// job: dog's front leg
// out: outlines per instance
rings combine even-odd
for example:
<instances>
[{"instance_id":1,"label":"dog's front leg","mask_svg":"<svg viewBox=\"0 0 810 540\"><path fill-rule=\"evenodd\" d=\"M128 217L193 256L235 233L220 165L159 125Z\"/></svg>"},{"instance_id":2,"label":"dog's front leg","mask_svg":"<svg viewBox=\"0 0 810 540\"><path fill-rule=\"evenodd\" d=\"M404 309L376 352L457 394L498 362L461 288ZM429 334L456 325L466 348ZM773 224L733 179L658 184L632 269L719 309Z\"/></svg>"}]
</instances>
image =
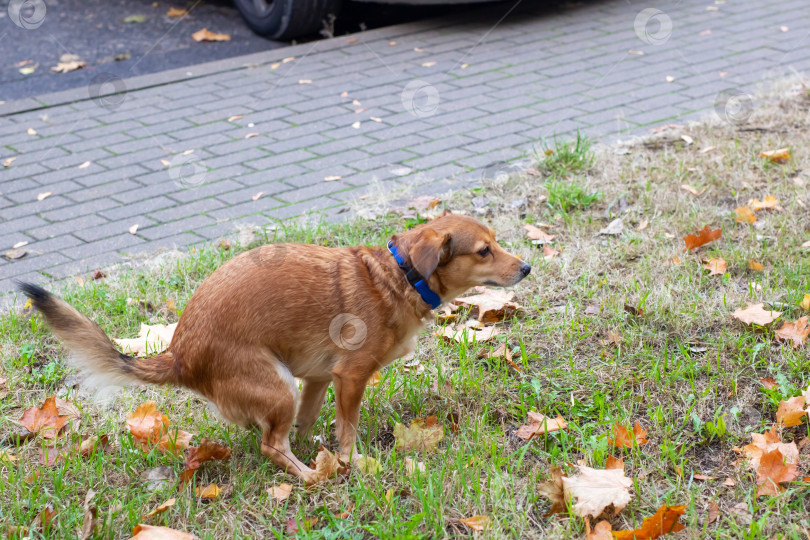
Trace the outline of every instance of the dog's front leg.
<instances>
[{"instance_id":1,"label":"dog's front leg","mask_svg":"<svg viewBox=\"0 0 810 540\"><path fill-rule=\"evenodd\" d=\"M339 443L340 457L345 463L354 460L362 456L357 451L355 445L357 436L361 404L368 377L357 373L345 374L334 373L336 405L336 423L337 435Z\"/></svg>"}]
</instances>

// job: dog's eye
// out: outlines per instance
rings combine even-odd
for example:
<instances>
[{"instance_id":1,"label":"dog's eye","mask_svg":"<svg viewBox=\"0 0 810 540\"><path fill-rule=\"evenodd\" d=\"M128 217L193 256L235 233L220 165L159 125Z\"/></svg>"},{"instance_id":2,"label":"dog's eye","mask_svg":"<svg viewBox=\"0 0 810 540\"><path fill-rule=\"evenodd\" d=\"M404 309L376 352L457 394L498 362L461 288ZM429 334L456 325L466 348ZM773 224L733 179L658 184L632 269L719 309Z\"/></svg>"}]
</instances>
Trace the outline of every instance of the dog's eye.
<instances>
[{"instance_id":1,"label":"dog's eye","mask_svg":"<svg viewBox=\"0 0 810 540\"><path fill-rule=\"evenodd\" d=\"M478 253L481 257L485 257L489 255L491 251L489 246L487 246L482 249L478 251Z\"/></svg>"}]
</instances>

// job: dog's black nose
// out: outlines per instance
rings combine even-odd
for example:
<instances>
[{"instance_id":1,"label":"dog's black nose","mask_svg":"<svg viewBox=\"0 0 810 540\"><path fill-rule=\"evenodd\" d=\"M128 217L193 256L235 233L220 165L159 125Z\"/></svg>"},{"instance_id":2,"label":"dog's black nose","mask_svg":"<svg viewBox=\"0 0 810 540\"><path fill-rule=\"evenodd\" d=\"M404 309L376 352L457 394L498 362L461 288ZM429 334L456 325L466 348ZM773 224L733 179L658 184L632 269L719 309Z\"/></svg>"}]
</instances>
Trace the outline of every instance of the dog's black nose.
<instances>
[{"instance_id":1,"label":"dog's black nose","mask_svg":"<svg viewBox=\"0 0 810 540\"><path fill-rule=\"evenodd\" d=\"M521 267L520 271L523 276L524 277L528 276L531 271L531 267L528 263L524 263Z\"/></svg>"}]
</instances>

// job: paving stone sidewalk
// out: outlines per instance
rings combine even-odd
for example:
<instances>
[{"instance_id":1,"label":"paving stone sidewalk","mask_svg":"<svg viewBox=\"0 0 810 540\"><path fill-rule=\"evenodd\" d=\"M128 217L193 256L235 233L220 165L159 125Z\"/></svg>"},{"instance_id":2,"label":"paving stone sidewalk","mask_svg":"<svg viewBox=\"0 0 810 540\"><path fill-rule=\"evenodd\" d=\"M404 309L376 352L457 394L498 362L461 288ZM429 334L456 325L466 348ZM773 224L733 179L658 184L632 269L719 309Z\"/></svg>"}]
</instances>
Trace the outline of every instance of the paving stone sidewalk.
<instances>
[{"instance_id":1,"label":"paving stone sidewalk","mask_svg":"<svg viewBox=\"0 0 810 540\"><path fill-rule=\"evenodd\" d=\"M11 290L13 278L42 282L90 271L146 251L211 241L247 223L260 225L317 210L333 217L346 202L375 190L390 193L407 186L430 186L445 178L474 178L522 156L546 139L582 133L613 139L716 109L731 122L745 113L748 94L760 80L810 68L810 11L805 0L687 0L654 4L620 0L582 3L563 11L527 1L504 3L458 17L397 26L124 81L99 74L97 84L86 89L0 105L0 248L5 252L18 242L27 241L28 256L14 261L0 256L0 293Z\"/></svg>"}]
</instances>

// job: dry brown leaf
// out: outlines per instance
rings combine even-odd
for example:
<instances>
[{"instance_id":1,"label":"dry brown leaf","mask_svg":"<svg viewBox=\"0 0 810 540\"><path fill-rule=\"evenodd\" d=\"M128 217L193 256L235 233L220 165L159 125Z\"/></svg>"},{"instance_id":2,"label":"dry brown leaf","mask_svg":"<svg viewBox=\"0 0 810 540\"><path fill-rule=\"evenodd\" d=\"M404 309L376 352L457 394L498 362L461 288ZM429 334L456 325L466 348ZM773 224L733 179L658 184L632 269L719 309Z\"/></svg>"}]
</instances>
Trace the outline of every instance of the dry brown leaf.
<instances>
[{"instance_id":1,"label":"dry brown leaf","mask_svg":"<svg viewBox=\"0 0 810 540\"><path fill-rule=\"evenodd\" d=\"M87 540L95 534L98 522L97 517L97 510L96 506L91 504L96 494L92 489L87 491L84 503L84 512L82 525L79 531L79 540Z\"/></svg>"},{"instance_id":2,"label":"dry brown leaf","mask_svg":"<svg viewBox=\"0 0 810 540\"><path fill-rule=\"evenodd\" d=\"M605 469L609 470L614 469L619 469L624 470L624 464L623 459L619 458L609 455L606 461Z\"/></svg>"},{"instance_id":3,"label":"dry brown leaf","mask_svg":"<svg viewBox=\"0 0 810 540\"><path fill-rule=\"evenodd\" d=\"M157 445L161 451L171 453L175 455L180 455L182 451L190 447L189 446L193 435L182 430L174 429L163 434Z\"/></svg>"},{"instance_id":4,"label":"dry brown leaf","mask_svg":"<svg viewBox=\"0 0 810 540\"><path fill-rule=\"evenodd\" d=\"M781 328L778 329L775 334L776 339L780 341L791 341L794 348L799 348L804 344L810 334L810 326L808 326L808 316L804 316L793 322L784 322Z\"/></svg>"},{"instance_id":5,"label":"dry brown leaf","mask_svg":"<svg viewBox=\"0 0 810 540\"><path fill-rule=\"evenodd\" d=\"M194 535L166 527L154 526L143 524L138 524L133 530L133 535L129 540L197 540L198 537Z\"/></svg>"},{"instance_id":6,"label":"dry brown leaf","mask_svg":"<svg viewBox=\"0 0 810 540\"><path fill-rule=\"evenodd\" d=\"M777 385L777 381L773 378L760 378L759 380L762 385L766 388L771 389L775 388Z\"/></svg>"},{"instance_id":7,"label":"dry brown leaf","mask_svg":"<svg viewBox=\"0 0 810 540\"><path fill-rule=\"evenodd\" d=\"M471 529L475 531L483 531L491 525L491 520L488 516L480 515L475 515L468 518L462 519L458 519L457 522L461 523L467 526Z\"/></svg>"},{"instance_id":8,"label":"dry brown leaf","mask_svg":"<svg viewBox=\"0 0 810 540\"><path fill-rule=\"evenodd\" d=\"M95 451L102 451L102 452L110 446L109 441L109 435L105 434L99 435L94 435L88 437L81 442L78 448L79 454L84 457L90 457Z\"/></svg>"},{"instance_id":9,"label":"dry brown leaf","mask_svg":"<svg viewBox=\"0 0 810 540\"><path fill-rule=\"evenodd\" d=\"M550 471L552 477L549 481L539 484L537 490L539 494L549 499L552 504L551 508L545 515L546 518L553 514L564 512L566 507L565 502L565 497L562 480L564 476L560 467L552 467Z\"/></svg>"},{"instance_id":10,"label":"dry brown leaf","mask_svg":"<svg viewBox=\"0 0 810 540\"><path fill-rule=\"evenodd\" d=\"M528 414L529 424L521 426L515 433L516 436L525 440L530 440L535 436L560 430L567 429L567 423L559 414L556 419L551 419L539 413L531 411Z\"/></svg>"},{"instance_id":11,"label":"dry brown leaf","mask_svg":"<svg viewBox=\"0 0 810 540\"><path fill-rule=\"evenodd\" d=\"M680 517L684 512L687 506L672 506L662 505L658 510L655 515L645 518L640 529L633 530L613 531L613 538L620 540L649 540L658 538L666 534L680 531L685 529L685 526L678 521Z\"/></svg>"},{"instance_id":12,"label":"dry brown leaf","mask_svg":"<svg viewBox=\"0 0 810 540\"><path fill-rule=\"evenodd\" d=\"M543 247L544 260L548 261L552 260L555 256L559 255L560 252L546 243Z\"/></svg>"},{"instance_id":13,"label":"dry brown leaf","mask_svg":"<svg viewBox=\"0 0 810 540\"><path fill-rule=\"evenodd\" d=\"M228 448L203 438L200 443L200 447L189 447L185 463L185 469L181 477L182 483L188 481L200 467L203 462L214 460L226 460L230 458L232 450Z\"/></svg>"},{"instance_id":14,"label":"dry brown leaf","mask_svg":"<svg viewBox=\"0 0 810 540\"><path fill-rule=\"evenodd\" d=\"M167 17L172 18L181 18L185 16L189 13L188 10L181 8L170 7L166 15Z\"/></svg>"},{"instance_id":15,"label":"dry brown leaf","mask_svg":"<svg viewBox=\"0 0 810 540\"><path fill-rule=\"evenodd\" d=\"M736 486L736 482L732 479L729 477L727 477L724 481L722 485L730 487L732 487Z\"/></svg>"},{"instance_id":16,"label":"dry brown leaf","mask_svg":"<svg viewBox=\"0 0 810 540\"><path fill-rule=\"evenodd\" d=\"M636 445L642 445L648 443L647 435L647 431L643 429L639 422L637 420L634 425L632 433L626 428L618 423L614 423L613 430L614 437L608 437L608 440L611 445L622 448L632 448Z\"/></svg>"},{"instance_id":17,"label":"dry brown leaf","mask_svg":"<svg viewBox=\"0 0 810 540\"><path fill-rule=\"evenodd\" d=\"M311 479L307 481L307 485L312 485L324 481L344 472L344 469L337 454L329 451L325 447L321 446L315 460L314 468L316 473Z\"/></svg>"},{"instance_id":18,"label":"dry brown leaf","mask_svg":"<svg viewBox=\"0 0 810 540\"><path fill-rule=\"evenodd\" d=\"M778 434L776 425L773 425L770 431L763 434L751 433L752 443L743 447L740 451L748 458L750 467L753 471L758 469L763 455L777 448L788 464L794 464L798 462L799 454L798 448L794 442L788 443L782 442Z\"/></svg>"},{"instance_id":19,"label":"dry brown leaf","mask_svg":"<svg viewBox=\"0 0 810 540\"><path fill-rule=\"evenodd\" d=\"M761 156L766 158L772 162L781 162L790 159L790 156L788 148L776 149L778 150L764 151L761 152Z\"/></svg>"},{"instance_id":20,"label":"dry brown leaf","mask_svg":"<svg viewBox=\"0 0 810 540\"><path fill-rule=\"evenodd\" d=\"M776 415L777 423L782 427L788 427L801 425L803 418L809 414L805 407L805 396L796 396L780 402Z\"/></svg>"},{"instance_id":21,"label":"dry brown leaf","mask_svg":"<svg viewBox=\"0 0 810 540\"><path fill-rule=\"evenodd\" d=\"M202 499L214 499L218 497L222 491L216 484L212 483L204 487L200 486L195 488L195 496L196 496Z\"/></svg>"},{"instance_id":22,"label":"dry brown leaf","mask_svg":"<svg viewBox=\"0 0 810 540\"><path fill-rule=\"evenodd\" d=\"M778 494L782 489L779 483L793 481L798 475L798 467L796 463L787 463L784 457L778 448L773 449L773 450L766 452L761 456L759 465L756 470L757 474L757 482L760 486L756 496L774 495Z\"/></svg>"},{"instance_id":23,"label":"dry brown leaf","mask_svg":"<svg viewBox=\"0 0 810 540\"><path fill-rule=\"evenodd\" d=\"M761 202L757 199L752 199L748 201L748 207L753 211L757 211L765 209L770 209L783 210L779 204L779 200L772 196L766 196Z\"/></svg>"},{"instance_id":24,"label":"dry brown leaf","mask_svg":"<svg viewBox=\"0 0 810 540\"><path fill-rule=\"evenodd\" d=\"M553 241L555 237L548 234L538 227L530 224L524 224L524 228L527 232L527 236L537 244L544 244L549 243Z\"/></svg>"},{"instance_id":25,"label":"dry brown leaf","mask_svg":"<svg viewBox=\"0 0 810 540\"><path fill-rule=\"evenodd\" d=\"M710 270L709 276L716 275L722 275L726 272L727 268L727 264L725 260L721 258L712 258L708 260L703 262L703 268Z\"/></svg>"},{"instance_id":26,"label":"dry brown leaf","mask_svg":"<svg viewBox=\"0 0 810 540\"><path fill-rule=\"evenodd\" d=\"M475 317L480 321L484 323L492 323L502 321L512 317L521 306L512 301L515 295L514 291L507 291L492 289L484 287L476 287L475 290L478 294L455 299L455 304L471 308L471 316Z\"/></svg>"},{"instance_id":27,"label":"dry brown leaf","mask_svg":"<svg viewBox=\"0 0 810 540\"><path fill-rule=\"evenodd\" d=\"M225 41L230 41L231 37L229 34L225 34L212 32L207 29L208 28L204 28L194 33L193 32L192 37L196 42L208 41L210 42Z\"/></svg>"},{"instance_id":28,"label":"dry brown leaf","mask_svg":"<svg viewBox=\"0 0 810 540\"><path fill-rule=\"evenodd\" d=\"M145 357L161 353L167 349L171 342L173 335L178 323L166 325L161 324L151 325L142 324L137 338L113 339L113 341L121 348L124 353L141 357Z\"/></svg>"},{"instance_id":29,"label":"dry brown leaf","mask_svg":"<svg viewBox=\"0 0 810 540\"><path fill-rule=\"evenodd\" d=\"M140 405L132 412L127 415L127 425L134 439L142 446L155 444L160 441L165 431L167 431L170 423L168 416L161 413L157 408L155 402L149 401Z\"/></svg>"},{"instance_id":30,"label":"dry brown leaf","mask_svg":"<svg viewBox=\"0 0 810 540\"><path fill-rule=\"evenodd\" d=\"M751 270L759 272L763 272L765 271L765 267L759 262L754 260L750 260L748 264L748 268Z\"/></svg>"},{"instance_id":31,"label":"dry brown leaf","mask_svg":"<svg viewBox=\"0 0 810 540\"><path fill-rule=\"evenodd\" d=\"M293 487L289 484L283 483L278 486L273 486L267 490L270 497L277 502L282 502L289 498L291 494Z\"/></svg>"},{"instance_id":32,"label":"dry brown leaf","mask_svg":"<svg viewBox=\"0 0 810 540\"><path fill-rule=\"evenodd\" d=\"M685 247L684 251L690 251L722 237L722 230L720 229L711 230L707 224L704 229L695 234L685 236L683 239L685 242Z\"/></svg>"},{"instance_id":33,"label":"dry brown leaf","mask_svg":"<svg viewBox=\"0 0 810 540\"><path fill-rule=\"evenodd\" d=\"M562 477L563 489L566 497L576 501L572 509L578 515L582 517L598 517L611 503L615 510L614 514L618 514L630 501L632 497L629 491L634 482L624 475L624 471L619 469L603 470L594 469L579 465L580 474L575 477Z\"/></svg>"},{"instance_id":34,"label":"dry brown leaf","mask_svg":"<svg viewBox=\"0 0 810 540\"><path fill-rule=\"evenodd\" d=\"M720 514L720 507L716 502L712 501L709 504L707 520L707 524L710 524L717 520Z\"/></svg>"},{"instance_id":35,"label":"dry brown leaf","mask_svg":"<svg viewBox=\"0 0 810 540\"><path fill-rule=\"evenodd\" d=\"M781 316L781 312L769 310L764 310L764 303L761 303L748 306L744 309L740 308L735 311L732 315L732 317L748 325L755 324L759 326L767 326L773 322Z\"/></svg>"},{"instance_id":36,"label":"dry brown leaf","mask_svg":"<svg viewBox=\"0 0 810 540\"><path fill-rule=\"evenodd\" d=\"M176 502L176 498L171 498L159 505L149 512L143 515L141 519L147 519L150 517L166 512L170 507L174 506Z\"/></svg>"},{"instance_id":37,"label":"dry brown leaf","mask_svg":"<svg viewBox=\"0 0 810 540\"><path fill-rule=\"evenodd\" d=\"M435 334L446 339L468 344L481 343L489 340L500 334L498 328L494 326L485 327L478 330L469 327L455 328L447 326Z\"/></svg>"},{"instance_id":38,"label":"dry brown leaf","mask_svg":"<svg viewBox=\"0 0 810 540\"><path fill-rule=\"evenodd\" d=\"M419 418L412 420L409 426L397 423L394 427L393 432L396 442L395 447L403 452L415 451L424 452L434 450L437 445L444 437L443 425L438 424L435 415L425 419Z\"/></svg>"},{"instance_id":39,"label":"dry brown leaf","mask_svg":"<svg viewBox=\"0 0 810 540\"><path fill-rule=\"evenodd\" d=\"M64 429L71 418L66 415L60 415L60 411L58 410L55 395L47 398L41 406L37 407L32 407L24 411L23 416L19 419L19 424L26 428L30 432L36 434L41 434L44 439L54 440L60 435L64 433Z\"/></svg>"},{"instance_id":40,"label":"dry brown leaf","mask_svg":"<svg viewBox=\"0 0 810 540\"><path fill-rule=\"evenodd\" d=\"M757 221L757 218L752 209L748 206L742 206L735 209L736 216L736 221L739 223L753 223Z\"/></svg>"},{"instance_id":41,"label":"dry brown leaf","mask_svg":"<svg viewBox=\"0 0 810 540\"><path fill-rule=\"evenodd\" d=\"M496 358L505 360L509 364L517 371L522 371L521 367L512 360L513 356L512 351L505 342L502 342L496 349L492 350L485 348L480 351L478 355L479 358Z\"/></svg>"},{"instance_id":42,"label":"dry brown leaf","mask_svg":"<svg viewBox=\"0 0 810 540\"><path fill-rule=\"evenodd\" d=\"M603 520L597 523L595 527L592 530L590 524L590 519L585 519L586 533L586 540L613 540L612 529L610 522Z\"/></svg>"},{"instance_id":43,"label":"dry brown leaf","mask_svg":"<svg viewBox=\"0 0 810 540\"><path fill-rule=\"evenodd\" d=\"M692 475L695 480L708 481L714 480L717 478L709 476L697 473Z\"/></svg>"},{"instance_id":44,"label":"dry brown leaf","mask_svg":"<svg viewBox=\"0 0 810 540\"><path fill-rule=\"evenodd\" d=\"M285 531L286 533L294 535L298 533L301 530L308 531L318 523L319 519L315 517L305 518L300 524L293 515L288 520L286 524Z\"/></svg>"}]
</instances>

